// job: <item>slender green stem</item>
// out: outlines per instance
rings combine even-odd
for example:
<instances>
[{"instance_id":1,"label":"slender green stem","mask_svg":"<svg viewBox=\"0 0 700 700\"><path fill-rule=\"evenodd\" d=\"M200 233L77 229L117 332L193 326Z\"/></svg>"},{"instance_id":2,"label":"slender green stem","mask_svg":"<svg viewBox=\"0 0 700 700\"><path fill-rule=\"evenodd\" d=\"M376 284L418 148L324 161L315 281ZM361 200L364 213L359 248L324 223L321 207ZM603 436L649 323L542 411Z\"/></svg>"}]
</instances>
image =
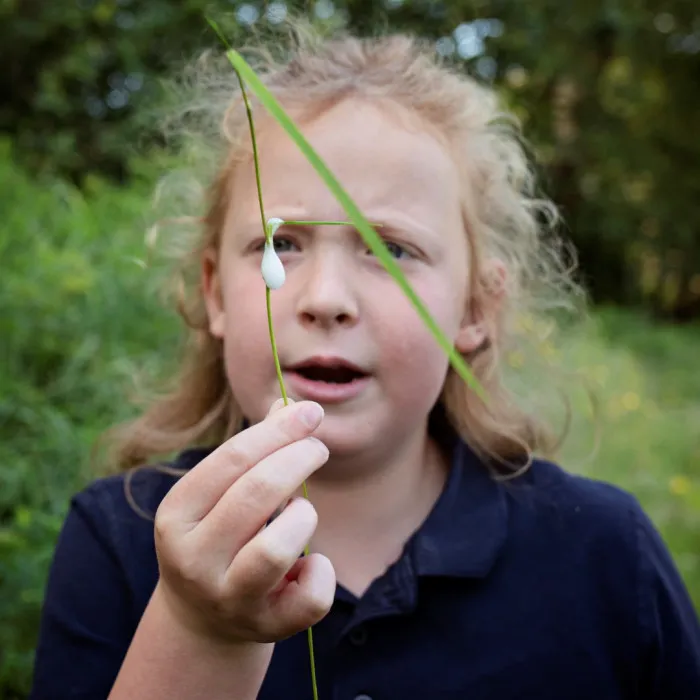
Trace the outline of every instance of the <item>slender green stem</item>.
<instances>
[{"instance_id":1,"label":"slender green stem","mask_svg":"<svg viewBox=\"0 0 700 700\"><path fill-rule=\"evenodd\" d=\"M235 73L240 87L242 98L244 102L250 134L253 153L254 166L259 207L262 221L262 225L266 238L268 238L267 229L267 221L265 215L260 177L257 144L251 105L247 93L243 79L238 70L234 67ZM225 36L216 23L212 19L206 18L209 24L225 46L231 51L231 47Z\"/></svg>"},{"instance_id":2,"label":"slender green stem","mask_svg":"<svg viewBox=\"0 0 700 700\"><path fill-rule=\"evenodd\" d=\"M317 678L315 662L313 636L312 627L307 627L307 638L308 642L310 666L312 687L313 699L318 700L319 695L318 693Z\"/></svg>"},{"instance_id":3,"label":"slender green stem","mask_svg":"<svg viewBox=\"0 0 700 700\"><path fill-rule=\"evenodd\" d=\"M269 287L266 287L266 303L268 324L270 339L275 366L281 393L285 406L288 406L288 399L281 370L276 344L272 321L271 306L271 291Z\"/></svg>"},{"instance_id":4,"label":"slender green stem","mask_svg":"<svg viewBox=\"0 0 700 700\"><path fill-rule=\"evenodd\" d=\"M267 239L267 222L264 209L260 176L257 144L251 107L241 75L236 70L236 75L240 86L241 92L245 107L248 121L253 152L254 166L258 198L263 230ZM285 398L285 406L287 402Z\"/></svg>"},{"instance_id":5,"label":"slender green stem","mask_svg":"<svg viewBox=\"0 0 700 700\"><path fill-rule=\"evenodd\" d=\"M304 220L286 220L285 218L284 223L286 225L297 225L301 226L306 225L352 225L352 222L348 221L326 221ZM373 224L374 226L381 227L381 224Z\"/></svg>"},{"instance_id":6,"label":"slender green stem","mask_svg":"<svg viewBox=\"0 0 700 700\"><path fill-rule=\"evenodd\" d=\"M239 84L246 111L252 144L254 165L259 206L263 230L266 240L273 245L267 224L264 208L261 184L257 144L252 111L243 80L238 70L234 68ZM271 305L271 289L266 286L266 305L268 324L273 357L284 405L288 406L288 398L284 382L278 355L272 320ZM313 700L318 700L318 695L313 636L312 628L308 627L307 631ZM210 25L226 45L230 48L223 35L213 21L209 20ZM308 500L308 490L305 480L302 484L303 496ZM308 544L303 551L307 557L310 552Z\"/></svg>"},{"instance_id":7,"label":"slender green stem","mask_svg":"<svg viewBox=\"0 0 700 700\"><path fill-rule=\"evenodd\" d=\"M275 366L281 393L285 406L289 404L278 355L272 320L271 307L271 291L269 287L266 287L266 306L270 339ZM319 696L318 691L314 649L314 644L312 628L310 626L307 630L307 637L309 653L313 699L318 700ZM302 485L304 498L309 499L307 484L303 480ZM307 543L304 549L305 556L309 556L310 549Z\"/></svg>"}]
</instances>

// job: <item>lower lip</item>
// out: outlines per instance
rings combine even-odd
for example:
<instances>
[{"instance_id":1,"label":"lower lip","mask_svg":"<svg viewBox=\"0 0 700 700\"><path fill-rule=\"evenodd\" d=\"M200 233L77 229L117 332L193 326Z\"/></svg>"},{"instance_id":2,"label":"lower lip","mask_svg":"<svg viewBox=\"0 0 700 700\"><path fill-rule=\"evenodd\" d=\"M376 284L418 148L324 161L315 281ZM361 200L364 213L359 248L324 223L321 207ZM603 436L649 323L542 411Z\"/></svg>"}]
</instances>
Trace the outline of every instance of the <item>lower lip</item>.
<instances>
[{"instance_id":1,"label":"lower lip","mask_svg":"<svg viewBox=\"0 0 700 700\"><path fill-rule=\"evenodd\" d=\"M311 380L296 372L287 372L289 388L302 399L326 403L340 403L356 397L365 389L371 378L370 375L358 378L346 383L333 383Z\"/></svg>"}]
</instances>

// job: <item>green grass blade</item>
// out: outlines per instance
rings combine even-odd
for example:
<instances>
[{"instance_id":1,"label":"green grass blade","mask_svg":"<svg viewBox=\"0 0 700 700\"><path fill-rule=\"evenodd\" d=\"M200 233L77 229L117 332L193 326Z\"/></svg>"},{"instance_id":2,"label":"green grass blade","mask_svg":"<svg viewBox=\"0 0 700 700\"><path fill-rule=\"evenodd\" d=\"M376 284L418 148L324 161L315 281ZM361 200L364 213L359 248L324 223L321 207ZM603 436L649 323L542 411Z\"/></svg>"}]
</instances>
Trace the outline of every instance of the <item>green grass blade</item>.
<instances>
[{"instance_id":1,"label":"green grass blade","mask_svg":"<svg viewBox=\"0 0 700 700\"><path fill-rule=\"evenodd\" d=\"M285 219L284 222L285 225L296 225L301 226L308 225L306 226L317 225L348 225L349 221L327 221L305 220L289 220Z\"/></svg>"},{"instance_id":2,"label":"green grass blade","mask_svg":"<svg viewBox=\"0 0 700 700\"><path fill-rule=\"evenodd\" d=\"M414 306L419 316L448 357L452 366L459 375L485 401L485 392L461 355L442 331L418 296L407 281L402 271L390 255L381 237L377 234L359 209L312 147L300 132L288 115L241 55L233 49L229 49L226 54L232 65L261 103L295 143L318 173L338 201L342 205L351 221L368 246L377 257Z\"/></svg>"}]
</instances>

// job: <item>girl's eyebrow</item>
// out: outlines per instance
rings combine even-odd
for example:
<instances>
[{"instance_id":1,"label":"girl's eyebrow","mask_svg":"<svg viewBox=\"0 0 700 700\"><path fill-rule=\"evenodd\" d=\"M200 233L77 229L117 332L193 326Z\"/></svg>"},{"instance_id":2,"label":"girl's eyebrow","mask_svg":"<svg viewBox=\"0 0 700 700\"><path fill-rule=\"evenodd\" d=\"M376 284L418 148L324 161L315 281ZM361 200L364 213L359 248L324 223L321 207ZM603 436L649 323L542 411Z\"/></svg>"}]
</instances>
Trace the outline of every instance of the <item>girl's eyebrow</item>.
<instances>
[{"instance_id":1,"label":"girl's eyebrow","mask_svg":"<svg viewBox=\"0 0 700 700\"><path fill-rule=\"evenodd\" d=\"M288 226L295 229L308 232L313 228L315 222L295 219L287 219L280 217L284 222L277 228L278 234ZM245 235L265 235L265 231L259 218L256 220L249 221L239 224L239 231Z\"/></svg>"},{"instance_id":2,"label":"girl's eyebrow","mask_svg":"<svg viewBox=\"0 0 700 700\"><path fill-rule=\"evenodd\" d=\"M415 220L411 217L400 216L395 213L388 213L385 215L380 215L372 217L367 217L370 222L380 236L384 236L394 234L407 234L423 238L436 240L438 233L435 229Z\"/></svg>"},{"instance_id":3,"label":"girl's eyebrow","mask_svg":"<svg viewBox=\"0 0 700 700\"><path fill-rule=\"evenodd\" d=\"M375 216L365 214L366 219L379 235L403 232L421 236L436 237L437 232L409 217L397 216L396 212L378 212ZM324 220L309 218L287 218L280 216L284 223L278 228L278 235L286 228L310 235L318 228L347 228L360 235L354 224L349 220L337 220L337 223L330 223ZM241 230L246 234L256 234L265 235L260 221L250 221L241 226Z\"/></svg>"}]
</instances>

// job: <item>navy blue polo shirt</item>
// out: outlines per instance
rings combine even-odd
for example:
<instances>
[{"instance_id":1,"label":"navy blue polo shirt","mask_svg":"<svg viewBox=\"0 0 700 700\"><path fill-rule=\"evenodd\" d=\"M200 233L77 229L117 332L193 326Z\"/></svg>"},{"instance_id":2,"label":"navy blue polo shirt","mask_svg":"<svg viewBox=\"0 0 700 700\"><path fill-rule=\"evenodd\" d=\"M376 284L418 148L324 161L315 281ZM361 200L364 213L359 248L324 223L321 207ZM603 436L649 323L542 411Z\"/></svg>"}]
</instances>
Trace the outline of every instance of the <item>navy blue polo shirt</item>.
<instances>
[{"instance_id":1,"label":"navy blue polo shirt","mask_svg":"<svg viewBox=\"0 0 700 700\"><path fill-rule=\"evenodd\" d=\"M525 475L506 483L495 480L461 441L455 450L445 489L425 522L407 542L400 558L358 600L340 585L331 612L314 628L320 700L663 700L698 700L700 696L700 627L693 606L663 542L635 499L616 487L568 474L554 464L537 460ZM99 479L73 498L56 550L47 588L36 660L32 700L106 698L158 578L152 522L136 514L125 497L123 475ZM260 700L310 700L311 694L306 633L278 643L259 696ZM136 473L131 492L141 508L153 514L175 478L149 469ZM190 450L181 455L175 466L191 468L207 454L207 450Z\"/></svg>"}]
</instances>

